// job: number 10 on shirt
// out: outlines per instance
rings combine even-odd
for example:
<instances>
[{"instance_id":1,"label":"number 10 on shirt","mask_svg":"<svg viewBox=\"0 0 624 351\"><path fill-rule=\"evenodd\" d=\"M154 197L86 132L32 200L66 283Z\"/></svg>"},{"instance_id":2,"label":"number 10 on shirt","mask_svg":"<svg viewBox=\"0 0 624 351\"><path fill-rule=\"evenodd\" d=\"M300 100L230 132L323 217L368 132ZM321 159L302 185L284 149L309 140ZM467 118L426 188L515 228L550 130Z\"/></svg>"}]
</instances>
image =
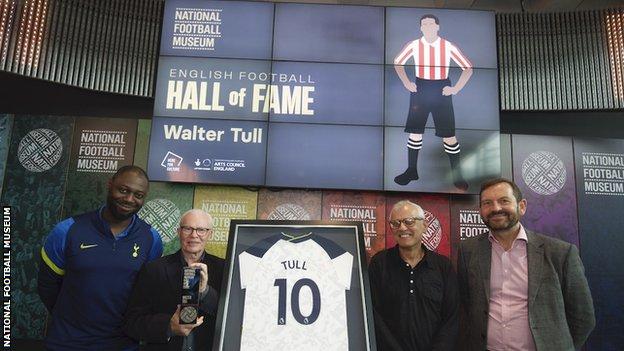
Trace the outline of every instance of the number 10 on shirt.
<instances>
[{"instance_id":1,"label":"number 10 on shirt","mask_svg":"<svg viewBox=\"0 0 624 351\"><path fill-rule=\"evenodd\" d=\"M317 284L313 280L306 278L296 280L290 292L291 311L294 318L299 324L303 324L305 325L314 323L320 314L321 304L320 292ZM274 280L274 286L278 287L278 314L277 325L286 325L286 315L288 288L287 279L282 278ZM302 314L299 301L301 290L304 286L310 289L312 297L312 308L310 314L306 316Z\"/></svg>"}]
</instances>

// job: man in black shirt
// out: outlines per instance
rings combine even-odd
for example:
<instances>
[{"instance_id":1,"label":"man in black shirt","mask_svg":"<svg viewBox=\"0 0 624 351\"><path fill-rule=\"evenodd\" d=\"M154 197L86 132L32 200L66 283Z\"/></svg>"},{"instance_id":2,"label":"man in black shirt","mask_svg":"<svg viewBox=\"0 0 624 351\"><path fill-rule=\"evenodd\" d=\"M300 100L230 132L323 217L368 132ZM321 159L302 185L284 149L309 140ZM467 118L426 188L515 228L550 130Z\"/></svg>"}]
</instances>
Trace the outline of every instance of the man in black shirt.
<instances>
[{"instance_id":1,"label":"man in black shirt","mask_svg":"<svg viewBox=\"0 0 624 351\"><path fill-rule=\"evenodd\" d=\"M445 257L427 249L422 243L422 236L427 228L423 208L404 199L395 205L390 214L389 223L397 245L392 248L379 252L371 259L369 271L375 321L377 343L379 351L394 350L414 351L445 350L455 350L458 333L458 322L459 300L456 276L449 260Z\"/></svg>"}]
</instances>

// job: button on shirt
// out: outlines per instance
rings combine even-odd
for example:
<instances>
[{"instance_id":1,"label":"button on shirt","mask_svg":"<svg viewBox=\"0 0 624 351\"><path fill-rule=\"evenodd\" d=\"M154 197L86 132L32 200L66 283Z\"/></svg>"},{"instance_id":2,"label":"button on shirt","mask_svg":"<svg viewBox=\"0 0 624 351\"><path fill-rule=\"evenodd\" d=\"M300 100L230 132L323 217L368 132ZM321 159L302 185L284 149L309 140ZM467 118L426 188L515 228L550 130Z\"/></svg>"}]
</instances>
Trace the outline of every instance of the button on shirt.
<instances>
[{"instance_id":1,"label":"button on shirt","mask_svg":"<svg viewBox=\"0 0 624 351\"><path fill-rule=\"evenodd\" d=\"M509 251L505 251L499 241L490 233L488 237L491 243L491 265L490 288L489 315L487 339L487 349L492 351L535 350L535 346L528 320L528 285L527 234L522 226Z\"/></svg>"},{"instance_id":2,"label":"button on shirt","mask_svg":"<svg viewBox=\"0 0 624 351\"><path fill-rule=\"evenodd\" d=\"M398 246L378 253L372 258L369 268L371 291L375 316L378 350L455 350L455 343L458 332L458 306L459 302L456 276L448 259L434 252L425 249L425 254L421 261L413 268L399 256Z\"/></svg>"}]
</instances>

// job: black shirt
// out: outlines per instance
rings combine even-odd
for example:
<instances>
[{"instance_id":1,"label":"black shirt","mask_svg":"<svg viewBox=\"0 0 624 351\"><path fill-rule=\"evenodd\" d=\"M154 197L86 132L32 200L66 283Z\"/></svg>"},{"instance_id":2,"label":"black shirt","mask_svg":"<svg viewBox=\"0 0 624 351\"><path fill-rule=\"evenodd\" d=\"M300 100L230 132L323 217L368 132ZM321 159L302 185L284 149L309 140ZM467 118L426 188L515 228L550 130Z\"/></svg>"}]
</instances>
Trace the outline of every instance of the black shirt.
<instances>
[{"instance_id":1,"label":"black shirt","mask_svg":"<svg viewBox=\"0 0 624 351\"><path fill-rule=\"evenodd\" d=\"M377 253L371 260L369 268L371 291L374 311L377 342L379 351L394 350L414 351L445 350L455 350L458 333L458 324L459 302L456 276L449 260L445 257L423 247L425 254L421 261L413 268L399 256L398 246Z\"/></svg>"}]
</instances>

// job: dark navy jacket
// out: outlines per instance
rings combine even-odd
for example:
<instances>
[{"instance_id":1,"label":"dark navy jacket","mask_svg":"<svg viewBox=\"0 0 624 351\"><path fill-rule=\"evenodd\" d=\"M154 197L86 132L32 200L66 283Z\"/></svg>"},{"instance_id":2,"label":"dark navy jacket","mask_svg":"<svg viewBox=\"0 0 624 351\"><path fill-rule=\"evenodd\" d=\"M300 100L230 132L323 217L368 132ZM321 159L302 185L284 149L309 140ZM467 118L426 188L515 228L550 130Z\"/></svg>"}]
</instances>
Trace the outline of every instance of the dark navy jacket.
<instances>
[{"instance_id":1,"label":"dark navy jacket","mask_svg":"<svg viewBox=\"0 0 624 351\"><path fill-rule=\"evenodd\" d=\"M48 236L41 251L42 261L39 277L38 292L45 305L51 313L51 322L47 331L46 346L49 350L132 350L138 346L123 334L122 327L123 316L136 275L144 263L160 257L162 253L162 243L159 233L135 214L130 225L116 237L112 235L109 224L101 217L102 209L63 220L55 226Z\"/></svg>"}]
</instances>

